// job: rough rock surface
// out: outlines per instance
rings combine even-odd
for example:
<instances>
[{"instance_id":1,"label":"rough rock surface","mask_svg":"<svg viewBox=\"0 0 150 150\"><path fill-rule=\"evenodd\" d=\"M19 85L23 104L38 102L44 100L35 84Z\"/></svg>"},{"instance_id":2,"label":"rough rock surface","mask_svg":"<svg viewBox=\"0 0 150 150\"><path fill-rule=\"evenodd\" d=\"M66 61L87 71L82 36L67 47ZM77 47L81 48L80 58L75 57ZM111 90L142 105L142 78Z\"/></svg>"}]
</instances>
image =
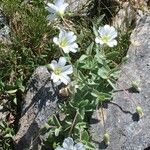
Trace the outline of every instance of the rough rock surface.
<instances>
[{"instance_id":1,"label":"rough rock surface","mask_svg":"<svg viewBox=\"0 0 150 150\"><path fill-rule=\"evenodd\" d=\"M7 44L8 44L12 43L10 42L10 38L9 33L10 33L10 29L7 23L7 21L2 9L0 7L0 42Z\"/></svg>"},{"instance_id":2,"label":"rough rock surface","mask_svg":"<svg viewBox=\"0 0 150 150\"><path fill-rule=\"evenodd\" d=\"M30 80L27 88L27 92L22 110L22 116L20 120L20 125L19 130L16 136L16 149L18 150L22 150L25 148L29 148L33 150L39 150L40 148L39 149L40 142L38 137L39 135L39 130L48 119L57 109L57 105L58 97L57 90L52 83L50 79L50 73L47 69L46 67L38 67L35 71Z\"/></svg>"},{"instance_id":3,"label":"rough rock surface","mask_svg":"<svg viewBox=\"0 0 150 150\"><path fill-rule=\"evenodd\" d=\"M91 126L90 131L93 141L96 146L96 150L104 149L111 150L139 150L150 149L150 27L150 16L143 16L140 20L136 27L131 36L131 40L132 44L130 46L128 53L129 58L127 63L122 66L122 73L118 81L117 85L118 89L129 89L131 86L131 81L136 80L140 81L140 85L141 91L138 93L128 90L119 91L117 92L113 102L108 103L104 108L105 123L105 127L107 131L111 137L110 143L107 147L102 141L104 132L104 127L102 119L100 116L98 111L94 112L91 121ZM142 107L145 115L140 119L138 117L136 113L135 114L135 109L138 105Z\"/></svg>"},{"instance_id":4,"label":"rough rock surface","mask_svg":"<svg viewBox=\"0 0 150 150\"><path fill-rule=\"evenodd\" d=\"M66 0L66 1L69 5L69 10L75 12L76 13L80 12L81 13L86 12L87 8L88 8L88 4L90 4L91 0Z\"/></svg>"}]
</instances>

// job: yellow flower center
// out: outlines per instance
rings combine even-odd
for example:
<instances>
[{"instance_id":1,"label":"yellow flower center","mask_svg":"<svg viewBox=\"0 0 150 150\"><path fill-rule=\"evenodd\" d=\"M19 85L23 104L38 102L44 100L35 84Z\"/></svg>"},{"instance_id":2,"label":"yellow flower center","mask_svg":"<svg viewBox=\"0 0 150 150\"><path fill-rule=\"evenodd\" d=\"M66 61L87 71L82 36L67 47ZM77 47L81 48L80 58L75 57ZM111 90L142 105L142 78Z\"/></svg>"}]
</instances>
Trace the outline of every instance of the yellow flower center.
<instances>
[{"instance_id":1,"label":"yellow flower center","mask_svg":"<svg viewBox=\"0 0 150 150\"><path fill-rule=\"evenodd\" d=\"M103 37L101 38L104 43L108 43L110 39L111 38L107 35L103 35L105 36L101 36Z\"/></svg>"},{"instance_id":2,"label":"yellow flower center","mask_svg":"<svg viewBox=\"0 0 150 150\"><path fill-rule=\"evenodd\" d=\"M63 38L60 43L60 47L63 48L67 46L67 42L68 43L66 38Z\"/></svg>"},{"instance_id":3,"label":"yellow flower center","mask_svg":"<svg viewBox=\"0 0 150 150\"><path fill-rule=\"evenodd\" d=\"M62 72L62 68L58 67L56 68L55 68L54 72L56 75L60 75Z\"/></svg>"},{"instance_id":4,"label":"yellow flower center","mask_svg":"<svg viewBox=\"0 0 150 150\"><path fill-rule=\"evenodd\" d=\"M56 16L63 17L64 15L64 10L59 10L56 14L58 15Z\"/></svg>"}]
</instances>

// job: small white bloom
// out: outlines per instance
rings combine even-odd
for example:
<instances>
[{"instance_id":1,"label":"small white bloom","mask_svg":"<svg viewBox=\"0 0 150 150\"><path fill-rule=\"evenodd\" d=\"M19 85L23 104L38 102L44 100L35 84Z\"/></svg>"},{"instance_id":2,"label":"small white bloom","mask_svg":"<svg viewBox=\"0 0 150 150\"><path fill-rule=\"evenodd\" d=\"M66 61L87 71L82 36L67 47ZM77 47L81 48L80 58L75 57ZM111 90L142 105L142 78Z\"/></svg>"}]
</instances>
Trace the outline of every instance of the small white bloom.
<instances>
[{"instance_id":1,"label":"small white bloom","mask_svg":"<svg viewBox=\"0 0 150 150\"><path fill-rule=\"evenodd\" d=\"M63 143L63 147L60 147L60 146L55 149L56 150L85 150L85 146L81 143L74 144L74 142L72 138L70 137L69 137L65 139Z\"/></svg>"},{"instance_id":2,"label":"small white bloom","mask_svg":"<svg viewBox=\"0 0 150 150\"><path fill-rule=\"evenodd\" d=\"M95 38L95 42L101 44L101 45L105 44L109 46L110 47L116 46L117 45L117 41L114 39L117 37L117 33L116 29L112 26L106 25L103 27L99 27L98 34L99 32L99 36Z\"/></svg>"},{"instance_id":3,"label":"small white bloom","mask_svg":"<svg viewBox=\"0 0 150 150\"><path fill-rule=\"evenodd\" d=\"M70 65L66 65L66 58L64 57L60 57L58 61L58 62L55 60L52 61L50 65L50 66L53 71L51 75L51 79L54 80L52 81L58 85L62 83L64 83L66 85L70 82L70 78L67 76L72 73L73 73L73 67Z\"/></svg>"},{"instance_id":4,"label":"small white bloom","mask_svg":"<svg viewBox=\"0 0 150 150\"><path fill-rule=\"evenodd\" d=\"M59 17L63 17L65 13L65 11L69 4L64 2L64 0L54 0L54 4L52 3L47 3L46 10L48 10L50 13L47 18L50 22L51 21L57 19Z\"/></svg>"},{"instance_id":5,"label":"small white bloom","mask_svg":"<svg viewBox=\"0 0 150 150\"><path fill-rule=\"evenodd\" d=\"M74 36L74 32L69 32L62 30L60 30L59 37L55 37L53 38L53 42L59 46L59 47L63 49L64 53L69 53L70 51L74 53L77 52L78 44L75 42L77 37L76 36L75 34Z\"/></svg>"}]
</instances>

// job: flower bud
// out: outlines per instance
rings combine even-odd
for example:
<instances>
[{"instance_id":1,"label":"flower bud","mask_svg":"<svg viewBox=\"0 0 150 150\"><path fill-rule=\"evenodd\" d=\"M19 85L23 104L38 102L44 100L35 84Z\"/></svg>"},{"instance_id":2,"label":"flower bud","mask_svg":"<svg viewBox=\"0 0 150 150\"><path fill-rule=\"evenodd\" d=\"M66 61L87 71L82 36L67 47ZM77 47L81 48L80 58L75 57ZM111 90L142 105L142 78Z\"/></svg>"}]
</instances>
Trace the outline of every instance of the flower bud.
<instances>
[{"instance_id":1,"label":"flower bud","mask_svg":"<svg viewBox=\"0 0 150 150\"><path fill-rule=\"evenodd\" d=\"M138 92L142 91L141 90L141 88L139 86L140 82L139 84L139 81L133 81L132 84L132 88Z\"/></svg>"},{"instance_id":2,"label":"flower bud","mask_svg":"<svg viewBox=\"0 0 150 150\"><path fill-rule=\"evenodd\" d=\"M136 112L139 116L141 119L144 115L142 108L139 106L136 107Z\"/></svg>"},{"instance_id":3,"label":"flower bud","mask_svg":"<svg viewBox=\"0 0 150 150\"><path fill-rule=\"evenodd\" d=\"M106 132L103 137L103 140L106 145L109 145L110 143L110 135Z\"/></svg>"},{"instance_id":4,"label":"flower bud","mask_svg":"<svg viewBox=\"0 0 150 150\"><path fill-rule=\"evenodd\" d=\"M53 70L52 69L50 64L47 64L46 66L48 70L49 71Z\"/></svg>"}]
</instances>

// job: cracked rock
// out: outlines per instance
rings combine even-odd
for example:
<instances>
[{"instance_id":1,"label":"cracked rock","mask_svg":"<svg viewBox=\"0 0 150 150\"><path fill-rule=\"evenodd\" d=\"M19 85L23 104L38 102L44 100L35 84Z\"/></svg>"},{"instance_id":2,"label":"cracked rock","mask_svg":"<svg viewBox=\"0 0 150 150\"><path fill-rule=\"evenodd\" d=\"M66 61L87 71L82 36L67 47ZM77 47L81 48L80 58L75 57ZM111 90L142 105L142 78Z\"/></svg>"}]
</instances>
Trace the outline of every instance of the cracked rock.
<instances>
[{"instance_id":1,"label":"cracked rock","mask_svg":"<svg viewBox=\"0 0 150 150\"><path fill-rule=\"evenodd\" d=\"M28 149L35 150L40 150L41 148L41 142L39 137L41 128L48 120L57 110L57 106L58 96L56 86L55 88L50 78L50 73L47 69L46 67L38 67L33 74L29 82L29 84L27 88L27 92L25 97L24 104L22 109L21 118L19 124L20 125L18 133L17 133L15 141L16 141L16 150L22 150L26 148Z\"/></svg>"},{"instance_id":2,"label":"cracked rock","mask_svg":"<svg viewBox=\"0 0 150 150\"><path fill-rule=\"evenodd\" d=\"M90 131L92 138L94 144L95 142L96 150L106 149L107 150L142 150L146 149L150 147L150 88L150 41L149 43L150 37L150 16L143 16L140 20L133 32L131 36L131 44L129 48L128 53L129 58L127 63L122 66L122 72L120 77L118 81L117 88L120 89L128 89L131 87L132 81L140 81L140 86L141 92L134 92L130 90L119 90L114 98L113 102L108 103L104 106L104 110L105 129L104 130L104 124L102 118L100 114L100 109L94 112L91 120ZM110 136L110 143L108 146L104 144L103 139L103 135L106 129ZM140 106L143 109L144 115L141 119L135 112L136 110L136 106Z\"/></svg>"}]
</instances>

